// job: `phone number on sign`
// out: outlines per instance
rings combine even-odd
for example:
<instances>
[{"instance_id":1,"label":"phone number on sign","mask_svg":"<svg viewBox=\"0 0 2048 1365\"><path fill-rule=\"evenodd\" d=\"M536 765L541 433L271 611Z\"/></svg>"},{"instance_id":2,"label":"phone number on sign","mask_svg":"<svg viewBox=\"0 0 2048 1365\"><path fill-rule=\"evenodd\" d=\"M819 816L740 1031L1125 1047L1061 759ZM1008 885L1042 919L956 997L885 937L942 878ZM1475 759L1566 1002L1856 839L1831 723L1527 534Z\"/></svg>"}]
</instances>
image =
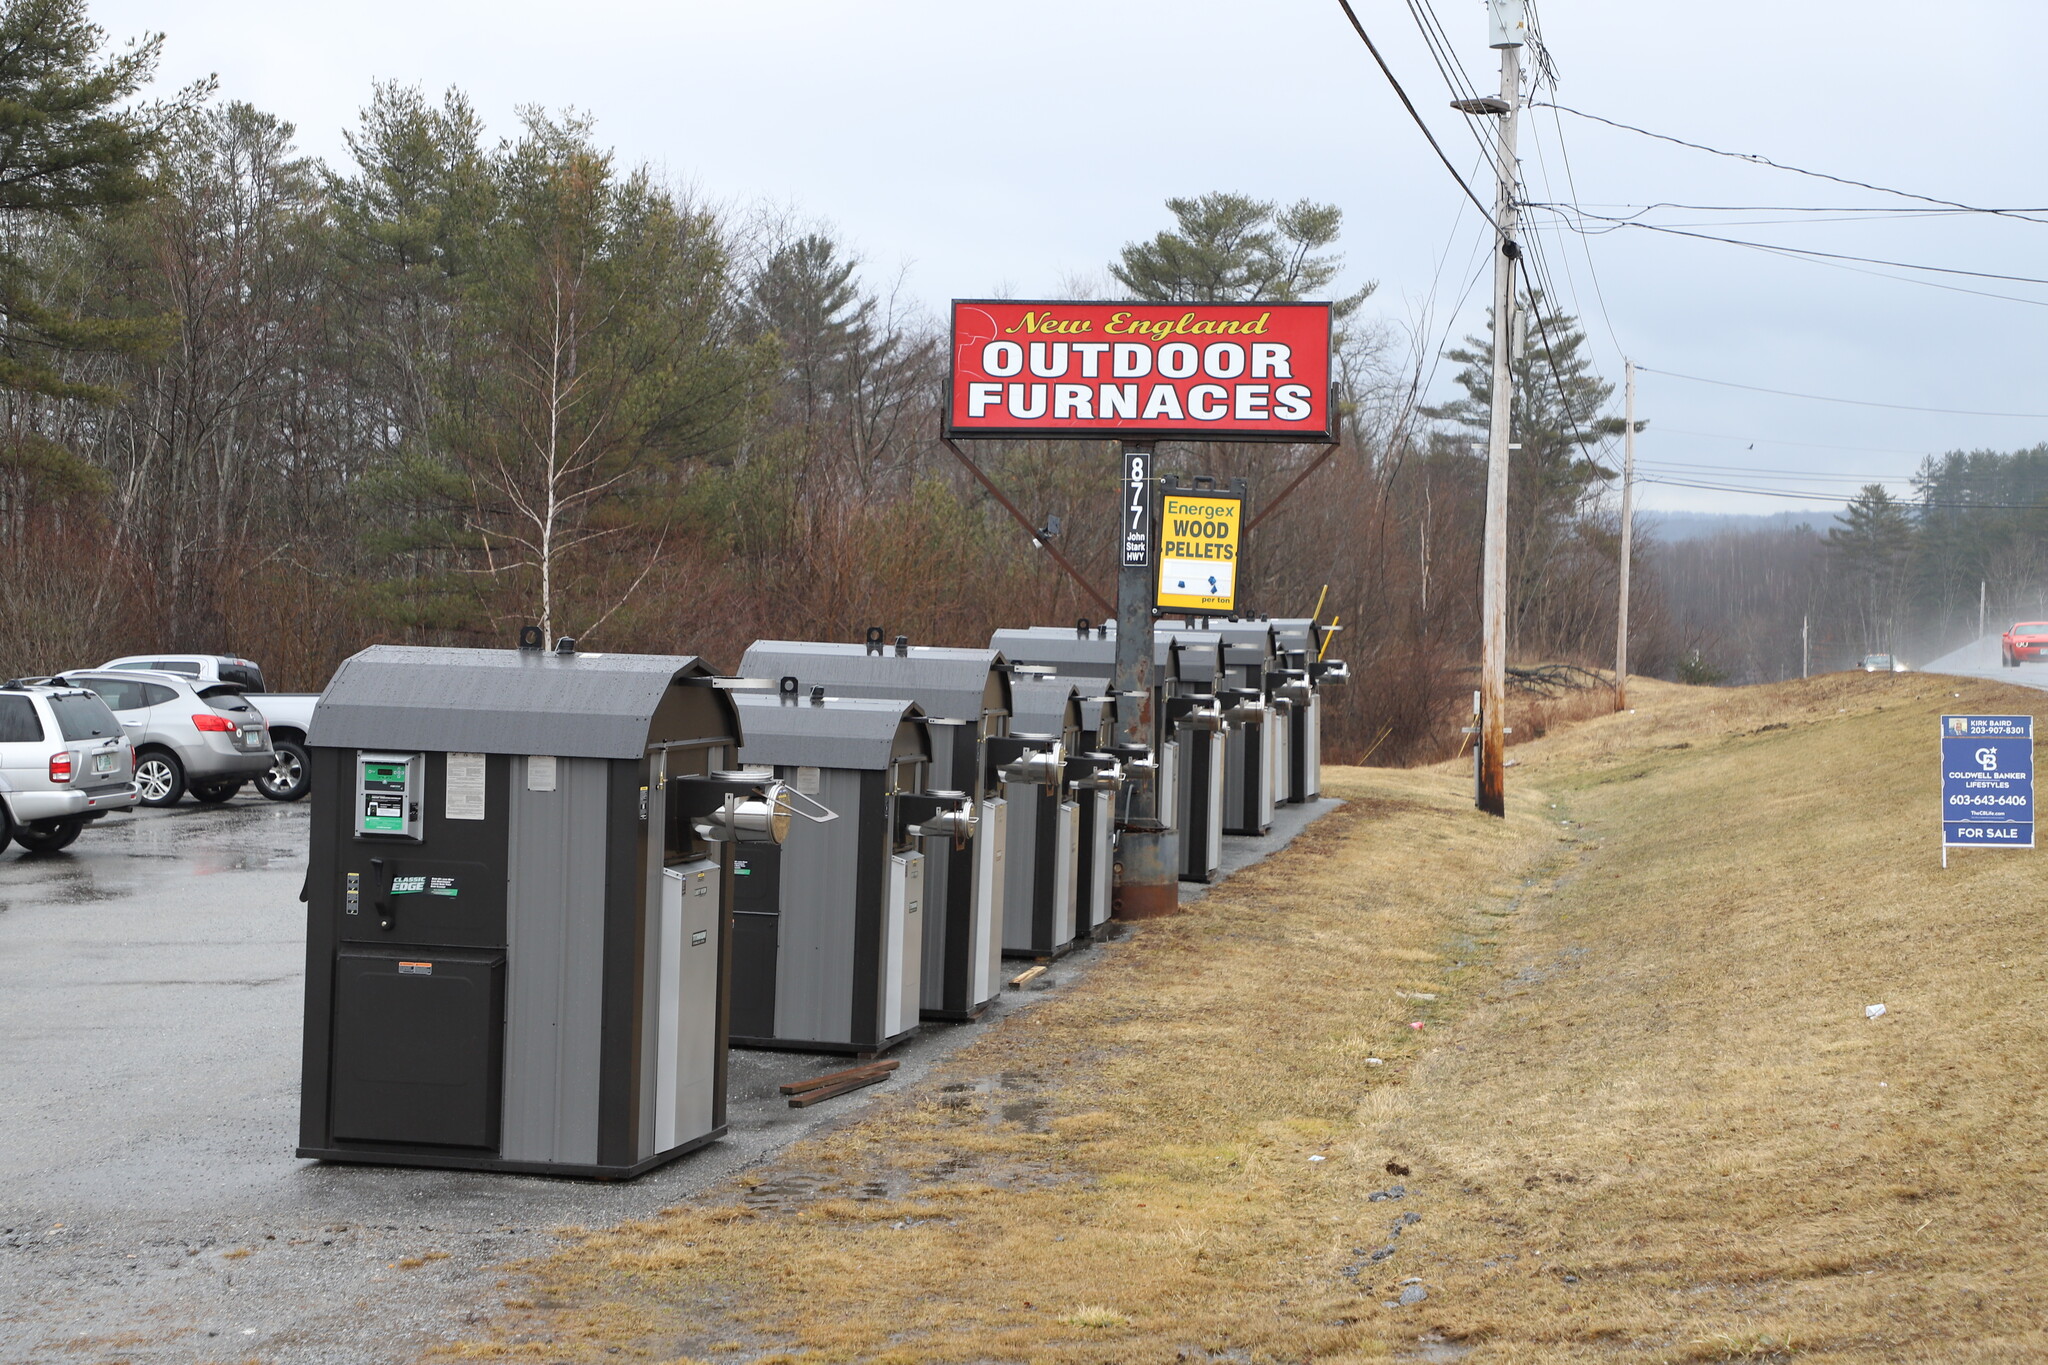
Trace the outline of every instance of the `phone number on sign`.
<instances>
[{"instance_id":1,"label":"phone number on sign","mask_svg":"<svg viewBox=\"0 0 2048 1365\"><path fill-rule=\"evenodd\" d=\"M1995 806L2002 805L2023 806L2031 804L2030 796L2021 794L1998 796L1975 796L1959 794L1949 796L1948 801L1951 806Z\"/></svg>"}]
</instances>

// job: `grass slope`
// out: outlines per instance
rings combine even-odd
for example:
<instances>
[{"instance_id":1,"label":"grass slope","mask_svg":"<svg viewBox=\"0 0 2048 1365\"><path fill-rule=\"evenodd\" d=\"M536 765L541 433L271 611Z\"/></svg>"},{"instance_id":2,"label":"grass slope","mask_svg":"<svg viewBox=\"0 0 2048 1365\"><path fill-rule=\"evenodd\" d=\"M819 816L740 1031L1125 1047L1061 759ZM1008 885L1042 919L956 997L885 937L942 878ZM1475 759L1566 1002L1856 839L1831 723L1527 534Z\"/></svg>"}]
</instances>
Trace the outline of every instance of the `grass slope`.
<instances>
[{"instance_id":1,"label":"grass slope","mask_svg":"<svg viewBox=\"0 0 2048 1365\"><path fill-rule=\"evenodd\" d=\"M1741 692L1641 686L1637 713L1594 720L1516 747L1508 821L1471 814L1463 771L1335 770L1329 785L1352 804L1183 915L1110 947L1086 981L988 1033L928 1082L791 1151L726 1198L599 1234L529 1272L534 1288L456 1354L470 1358L1102 1362L1364 1360L2004 1360L2048 1356L2042 1094L2044 961L2030 854L1973 852L1939 869L1933 718L1943 710L2024 711L2040 693L1936 678L1840 676Z\"/></svg>"}]
</instances>

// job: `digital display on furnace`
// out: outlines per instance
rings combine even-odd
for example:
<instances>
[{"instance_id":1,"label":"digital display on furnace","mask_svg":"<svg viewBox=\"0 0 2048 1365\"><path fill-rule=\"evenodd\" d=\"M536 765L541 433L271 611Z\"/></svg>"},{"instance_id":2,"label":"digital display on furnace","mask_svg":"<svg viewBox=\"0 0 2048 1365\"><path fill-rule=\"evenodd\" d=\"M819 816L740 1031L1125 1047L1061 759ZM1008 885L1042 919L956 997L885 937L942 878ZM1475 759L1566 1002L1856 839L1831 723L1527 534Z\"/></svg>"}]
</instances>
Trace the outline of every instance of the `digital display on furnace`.
<instances>
[{"instance_id":1,"label":"digital display on furnace","mask_svg":"<svg viewBox=\"0 0 2048 1365\"><path fill-rule=\"evenodd\" d=\"M420 756L365 754L357 758L355 830L359 836L393 836L418 839L420 831L421 783L423 764Z\"/></svg>"}]
</instances>

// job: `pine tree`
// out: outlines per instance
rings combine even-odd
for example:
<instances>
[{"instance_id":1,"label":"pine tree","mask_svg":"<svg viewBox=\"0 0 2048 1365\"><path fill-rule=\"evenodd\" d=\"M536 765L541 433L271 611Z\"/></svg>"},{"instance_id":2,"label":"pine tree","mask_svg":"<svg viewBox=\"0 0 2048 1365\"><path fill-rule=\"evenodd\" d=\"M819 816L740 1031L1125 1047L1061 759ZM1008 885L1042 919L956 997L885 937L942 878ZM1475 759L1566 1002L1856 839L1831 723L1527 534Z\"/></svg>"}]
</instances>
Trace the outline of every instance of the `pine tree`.
<instances>
[{"instance_id":1,"label":"pine tree","mask_svg":"<svg viewBox=\"0 0 2048 1365\"><path fill-rule=\"evenodd\" d=\"M752 387L756 355L732 336L730 261L714 221L663 191L643 169L621 173L581 118L551 119L529 108L524 136L491 159L491 216L476 233L473 268L463 272L428 456L408 462L409 481L396 491L423 507L439 503L450 549L464 559L464 576L494 597L509 618L584 635L630 598L662 551L684 466L732 445Z\"/></svg>"},{"instance_id":2,"label":"pine tree","mask_svg":"<svg viewBox=\"0 0 2048 1365\"><path fill-rule=\"evenodd\" d=\"M1177 197L1165 201L1179 228L1157 233L1150 241L1127 243L1109 273L1138 300L1165 303L1289 302L1313 298L1327 290L1342 269L1342 256L1318 253L1336 241L1342 227L1342 209L1302 200L1282 210L1275 203L1228 192L1213 192L1193 198ZM1333 303L1333 315L1340 321L1355 311L1376 286L1371 284Z\"/></svg>"},{"instance_id":3,"label":"pine tree","mask_svg":"<svg viewBox=\"0 0 2048 1365\"><path fill-rule=\"evenodd\" d=\"M1869 484L1848 502L1841 524L1829 530L1825 545L1840 567L1842 585L1860 622L1866 650L1888 652L1893 649L1915 531L1907 509L1892 497L1882 484Z\"/></svg>"},{"instance_id":4,"label":"pine tree","mask_svg":"<svg viewBox=\"0 0 2048 1365\"><path fill-rule=\"evenodd\" d=\"M1619 545L1587 540L1594 527L1587 517L1616 471L1602 463L1595 447L1626 430L1623 419L1601 416L1614 387L1598 377L1584 352L1585 336L1575 317L1548 308L1542 292L1531 290L1522 306L1528 317L1527 340L1513 360L1509 440L1517 446L1510 456L1508 575L1512 638L1525 647L1545 650L1584 637L1591 601L1583 590L1587 575L1572 570L1573 559L1617 555ZM1467 396L1421 412L1462 431L1464 448L1480 454L1490 425L1492 345L1490 336L1467 338L1464 346L1444 353L1462 366L1455 379Z\"/></svg>"},{"instance_id":5,"label":"pine tree","mask_svg":"<svg viewBox=\"0 0 2048 1365\"><path fill-rule=\"evenodd\" d=\"M162 342L162 320L84 314L63 299L55 281L66 251L53 237L135 205L152 194L151 162L172 127L210 92L210 83L190 88L169 104L125 107L154 76L163 38L155 34L112 56L101 56L107 35L87 18L85 0L7 0L0 4L0 227L0 388L52 397L107 401L113 395L102 387L79 383L65 373L65 356L80 353L143 353Z\"/></svg>"}]
</instances>

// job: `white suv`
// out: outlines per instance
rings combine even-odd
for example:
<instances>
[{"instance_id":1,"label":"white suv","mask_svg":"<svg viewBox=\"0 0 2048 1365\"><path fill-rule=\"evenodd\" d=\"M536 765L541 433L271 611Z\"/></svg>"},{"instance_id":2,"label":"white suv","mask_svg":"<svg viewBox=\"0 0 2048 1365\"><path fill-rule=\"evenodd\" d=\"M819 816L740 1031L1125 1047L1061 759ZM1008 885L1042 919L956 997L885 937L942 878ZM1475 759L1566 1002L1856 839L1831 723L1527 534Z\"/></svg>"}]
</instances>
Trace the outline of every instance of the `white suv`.
<instances>
[{"instance_id":1,"label":"white suv","mask_svg":"<svg viewBox=\"0 0 2048 1365\"><path fill-rule=\"evenodd\" d=\"M116 810L131 809L137 802L133 750L118 720L99 697L81 687L0 684L0 850L12 840L30 852L55 851L71 844L88 822Z\"/></svg>"}]
</instances>

